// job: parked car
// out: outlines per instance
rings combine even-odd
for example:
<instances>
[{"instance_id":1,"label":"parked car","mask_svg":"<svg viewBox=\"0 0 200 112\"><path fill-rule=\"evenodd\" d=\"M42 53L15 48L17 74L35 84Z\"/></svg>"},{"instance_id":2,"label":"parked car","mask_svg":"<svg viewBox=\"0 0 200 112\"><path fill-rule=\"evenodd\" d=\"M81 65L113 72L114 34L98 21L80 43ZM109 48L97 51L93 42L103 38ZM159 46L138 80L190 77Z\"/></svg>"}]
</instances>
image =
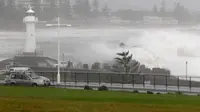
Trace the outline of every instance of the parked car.
<instances>
[{"instance_id":1,"label":"parked car","mask_svg":"<svg viewBox=\"0 0 200 112\"><path fill-rule=\"evenodd\" d=\"M9 75L6 76L5 81L5 85L17 85L32 86L50 86L51 84L49 79L45 77L41 76L38 75L29 68L27 67L12 67L14 68L10 68Z\"/></svg>"}]
</instances>

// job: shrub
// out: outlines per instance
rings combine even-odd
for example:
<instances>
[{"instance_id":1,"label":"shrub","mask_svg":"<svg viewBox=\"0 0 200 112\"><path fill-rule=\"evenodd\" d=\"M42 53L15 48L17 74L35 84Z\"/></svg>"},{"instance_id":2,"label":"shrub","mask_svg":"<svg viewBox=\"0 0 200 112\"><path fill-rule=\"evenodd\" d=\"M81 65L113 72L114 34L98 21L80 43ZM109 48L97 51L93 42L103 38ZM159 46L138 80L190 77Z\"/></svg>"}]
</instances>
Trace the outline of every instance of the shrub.
<instances>
[{"instance_id":1,"label":"shrub","mask_svg":"<svg viewBox=\"0 0 200 112\"><path fill-rule=\"evenodd\" d=\"M155 94L159 95L162 93L158 92Z\"/></svg>"},{"instance_id":2,"label":"shrub","mask_svg":"<svg viewBox=\"0 0 200 112\"><path fill-rule=\"evenodd\" d=\"M155 94L153 92L149 91L147 91L147 94Z\"/></svg>"},{"instance_id":3,"label":"shrub","mask_svg":"<svg viewBox=\"0 0 200 112\"><path fill-rule=\"evenodd\" d=\"M139 93L139 91L138 90L134 90L133 93Z\"/></svg>"},{"instance_id":4,"label":"shrub","mask_svg":"<svg viewBox=\"0 0 200 112\"><path fill-rule=\"evenodd\" d=\"M86 85L85 84L84 90L93 90L90 86Z\"/></svg>"},{"instance_id":5,"label":"shrub","mask_svg":"<svg viewBox=\"0 0 200 112\"><path fill-rule=\"evenodd\" d=\"M173 95L175 93L168 92L167 94L169 95Z\"/></svg>"},{"instance_id":6,"label":"shrub","mask_svg":"<svg viewBox=\"0 0 200 112\"><path fill-rule=\"evenodd\" d=\"M100 91L108 91L108 87L106 86L101 86L97 89Z\"/></svg>"},{"instance_id":7,"label":"shrub","mask_svg":"<svg viewBox=\"0 0 200 112\"><path fill-rule=\"evenodd\" d=\"M179 91L175 93L178 95L182 95L183 93Z\"/></svg>"}]
</instances>

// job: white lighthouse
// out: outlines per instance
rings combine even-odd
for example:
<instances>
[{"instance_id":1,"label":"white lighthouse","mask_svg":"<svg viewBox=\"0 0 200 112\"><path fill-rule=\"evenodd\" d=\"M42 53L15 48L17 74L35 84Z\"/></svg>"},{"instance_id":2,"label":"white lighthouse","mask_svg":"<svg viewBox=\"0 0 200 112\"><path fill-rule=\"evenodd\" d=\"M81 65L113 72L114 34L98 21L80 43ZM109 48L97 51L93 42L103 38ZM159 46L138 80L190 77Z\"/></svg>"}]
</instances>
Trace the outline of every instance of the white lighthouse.
<instances>
[{"instance_id":1,"label":"white lighthouse","mask_svg":"<svg viewBox=\"0 0 200 112\"><path fill-rule=\"evenodd\" d=\"M23 21L26 25L26 36L24 49L24 53L35 53L36 51L36 46L35 31L35 25L38 21L38 19L39 18L35 17L35 13L32 9L30 5L29 8L30 9L26 12L26 16Z\"/></svg>"}]
</instances>

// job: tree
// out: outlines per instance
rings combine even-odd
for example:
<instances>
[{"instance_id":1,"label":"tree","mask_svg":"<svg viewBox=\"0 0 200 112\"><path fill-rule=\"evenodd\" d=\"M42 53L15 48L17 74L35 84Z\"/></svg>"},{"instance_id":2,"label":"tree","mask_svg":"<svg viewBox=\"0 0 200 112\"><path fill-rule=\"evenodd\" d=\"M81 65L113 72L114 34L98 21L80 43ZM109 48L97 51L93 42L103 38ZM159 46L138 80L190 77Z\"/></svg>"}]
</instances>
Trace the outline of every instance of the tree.
<instances>
[{"instance_id":1,"label":"tree","mask_svg":"<svg viewBox=\"0 0 200 112\"><path fill-rule=\"evenodd\" d=\"M81 0L75 0L75 2L73 6L74 13L79 16L80 16L82 12L81 9L82 9L81 6L82 8L81 4Z\"/></svg>"},{"instance_id":2,"label":"tree","mask_svg":"<svg viewBox=\"0 0 200 112\"><path fill-rule=\"evenodd\" d=\"M153 12L156 13L158 12L158 9L156 3L153 7Z\"/></svg>"},{"instance_id":3,"label":"tree","mask_svg":"<svg viewBox=\"0 0 200 112\"><path fill-rule=\"evenodd\" d=\"M40 0L33 0L33 4L34 8L33 10L34 10L36 15L39 19L40 20L43 12L42 11L41 5L40 4Z\"/></svg>"},{"instance_id":4,"label":"tree","mask_svg":"<svg viewBox=\"0 0 200 112\"><path fill-rule=\"evenodd\" d=\"M63 5L65 5L64 12L65 18L70 19L71 19L73 14L71 13L73 13L71 4L70 0L66 0L66 3Z\"/></svg>"},{"instance_id":5,"label":"tree","mask_svg":"<svg viewBox=\"0 0 200 112\"><path fill-rule=\"evenodd\" d=\"M89 0L76 0L74 6L73 5L74 11L77 15L78 15L82 17L86 17L90 16L90 4Z\"/></svg>"},{"instance_id":6,"label":"tree","mask_svg":"<svg viewBox=\"0 0 200 112\"><path fill-rule=\"evenodd\" d=\"M18 22L22 20L21 16L23 12L20 12L15 6L15 0L8 0L7 2L7 6L5 8L5 15L4 16L7 22L14 24L15 23L20 23Z\"/></svg>"},{"instance_id":7,"label":"tree","mask_svg":"<svg viewBox=\"0 0 200 112\"><path fill-rule=\"evenodd\" d=\"M45 20L51 20L58 16L57 13L58 15L58 7L56 5L56 1L55 0L51 0L50 3L50 7L49 8L45 8L47 9L43 12L46 12L44 14L45 16Z\"/></svg>"},{"instance_id":8,"label":"tree","mask_svg":"<svg viewBox=\"0 0 200 112\"><path fill-rule=\"evenodd\" d=\"M93 0L92 5L92 10L93 8L92 12L94 17L97 17L99 14L99 1L97 0Z\"/></svg>"},{"instance_id":9,"label":"tree","mask_svg":"<svg viewBox=\"0 0 200 112\"><path fill-rule=\"evenodd\" d=\"M82 1L83 7L82 5L83 9L83 13L84 15L82 16L86 17L89 17L91 12L91 8L89 0L87 0L83 1L85 0Z\"/></svg>"},{"instance_id":10,"label":"tree","mask_svg":"<svg viewBox=\"0 0 200 112\"><path fill-rule=\"evenodd\" d=\"M178 2L178 3L175 4L174 10L173 14L176 19L180 21L178 22L184 22L189 20L190 14L188 10Z\"/></svg>"},{"instance_id":11,"label":"tree","mask_svg":"<svg viewBox=\"0 0 200 112\"><path fill-rule=\"evenodd\" d=\"M41 10L40 0L35 0L33 1L34 9L34 10L36 14L36 16L40 18Z\"/></svg>"},{"instance_id":12,"label":"tree","mask_svg":"<svg viewBox=\"0 0 200 112\"><path fill-rule=\"evenodd\" d=\"M136 61L131 67L130 65L132 61L132 55L133 54L129 55L129 51L126 52L118 53L116 54L120 57L115 58L116 61L118 65L119 66L115 68L123 67L121 68L123 68L123 72L127 73L125 74L129 73L132 68L132 67L136 67L138 64Z\"/></svg>"},{"instance_id":13,"label":"tree","mask_svg":"<svg viewBox=\"0 0 200 112\"><path fill-rule=\"evenodd\" d=\"M99 11L99 1L97 0L93 0L92 7L93 7L93 11Z\"/></svg>"},{"instance_id":14,"label":"tree","mask_svg":"<svg viewBox=\"0 0 200 112\"><path fill-rule=\"evenodd\" d=\"M15 9L14 4L14 0L8 0L7 2L7 6L5 8L5 16L6 20L10 20L13 19L14 16L12 15L14 15L16 10Z\"/></svg>"},{"instance_id":15,"label":"tree","mask_svg":"<svg viewBox=\"0 0 200 112\"><path fill-rule=\"evenodd\" d=\"M80 19L84 21L84 23L87 23L87 21L91 14L90 8L90 4L89 0L76 0L74 6L73 7L75 14L79 16Z\"/></svg>"},{"instance_id":16,"label":"tree","mask_svg":"<svg viewBox=\"0 0 200 112\"><path fill-rule=\"evenodd\" d=\"M102 10L102 15L106 17L108 17L110 12L110 10L107 5L106 3Z\"/></svg>"},{"instance_id":17,"label":"tree","mask_svg":"<svg viewBox=\"0 0 200 112\"><path fill-rule=\"evenodd\" d=\"M10 28L9 29L13 28L11 29L18 29L22 28L23 24L23 22L22 22L25 12L25 11L21 9L23 8L17 7L16 8L15 0L7 0L6 3L6 5L4 1L5 0L1 0L0 3L0 18L2 18L1 25L4 29Z\"/></svg>"},{"instance_id":18,"label":"tree","mask_svg":"<svg viewBox=\"0 0 200 112\"><path fill-rule=\"evenodd\" d=\"M164 16L166 12L166 10L165 1L163 0L161 4L160 12L161 16Z\"/></svg>"},{"instance_id":19,"label":"tree","mask_svg":"<svg viewBox=\"0 0 200 112\"><path fill-rule=\"evenodd\" d=\"M4 1L0 1L0 18L3 18L4 16L5 6Z\"/></svg>"}]
</instances>

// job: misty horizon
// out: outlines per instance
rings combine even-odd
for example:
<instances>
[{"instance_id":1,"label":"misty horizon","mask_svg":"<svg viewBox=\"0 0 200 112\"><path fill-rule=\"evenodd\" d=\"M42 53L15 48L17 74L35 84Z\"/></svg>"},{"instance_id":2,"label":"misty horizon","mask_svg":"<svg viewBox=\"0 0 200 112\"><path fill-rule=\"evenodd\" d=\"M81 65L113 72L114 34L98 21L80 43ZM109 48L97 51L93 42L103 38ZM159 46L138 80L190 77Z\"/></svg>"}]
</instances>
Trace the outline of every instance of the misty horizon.
<instances>
[{"instance_id":1,"label":"misty horizon","mask_svg":"<svg viewBox=\"0 0 200 112\"><path fill-rule=\"evenodd\" d=\"M126 9L141 10L147 10L151 11L153 6L156 4L159 8L160 7L163 0L122 0L124 1L120 0L102 0L99 2L103 3L107 3L110 8L114 10L122 9ZM200 6L199 8L200 1L198 0L177 0L179 1L175 0L165 0L167 10L173 10L174 7L174 3L181 2L179 3L183 5L188 9L190 10L188 11L200 11Z\"/></svg>"}]
</instances>

